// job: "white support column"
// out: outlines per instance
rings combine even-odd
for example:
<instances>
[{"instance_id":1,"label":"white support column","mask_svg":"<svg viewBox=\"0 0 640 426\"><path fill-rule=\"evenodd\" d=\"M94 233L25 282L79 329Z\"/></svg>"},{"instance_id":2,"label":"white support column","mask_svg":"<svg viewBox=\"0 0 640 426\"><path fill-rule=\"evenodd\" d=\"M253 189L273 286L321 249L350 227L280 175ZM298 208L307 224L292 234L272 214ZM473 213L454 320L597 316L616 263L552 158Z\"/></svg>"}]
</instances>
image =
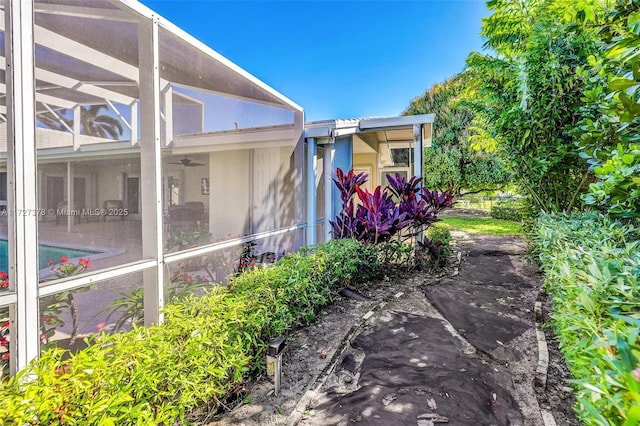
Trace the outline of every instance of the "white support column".
<instances>
[{"instance_id":1,"label":"white support column","mask_svg":"<svg viewBox=\"0 0 640 426\"><path fill-rule=\"evenodd\" d=\"M136 101L132 102L130 106L131 108L131 136L130 138L131 146L135 146L138 142L138 107L139 103L136 99Z\"/></svg>"},{"instance_id":2,"label":"white support column","mask_svg":"<svg viewBox=\"0 0 640 426\"><path fill-rule=\"evenodd\" d=\"M6 77L7 86L8 138L8 212L9 270L10 282L17 295L16 307L11 310L12 321L11 336L12 373L24 367L39 354L38 273L37 217L33 214L24 214L24 212L34 212L37 206L37 199L35 117L35 90L34 67L33 1L7 0L5 4L6 31L5 36L5 50L7 58Z\"/></svg>"},{"instance_id":3,"label":"white support column","mask_svg":"<svg viewBox=\"0 0 640 426\"><path fill-rule=\"evenodd\" d=\"M335 153L335 147L333 143L325 144L323 167L324 167L324 241L327 241L331 239L331 226L329 222L333 217L333 198L332 193L333 183L332 179L333 175L333 164Z\"/></svg>"},{"instance_id":4,"label":"white support column","mask_svg":"<svg viewBox=\"0 0 640 426\"><path fill-rule=\"evenodd\" d=\"M81 112L82 108L80 105L76 105L73 109L73 149L77 151L80 147L81 123Z\"/></svg>"},{"instance_id":5,"label":"white support column","mask_svg":"<svg viewBox=\"0 0 640 426\"><path fill-rule=\"evenodd\" d=\"M307 138L307 188L306 192L307 200L307 205L306 220L307 224L306 233L306 246L312 246L316 245L316 239L317 228L316 224L317 212L316 200L317 194L316 188L317 164L317 148L315 138Z\"/></svg>"},{"instance_id":6,"label":"white support column","mask_svg":"<svg viewBox=\"0 0 640 426\"><path fill-rule=\"evenodd\" d=\"M419 186L422 187L423 183L423 155L422 132L422 125L418 124L413 124L413 144L414 150L413 163L413 172L414 176L420 178L420 182ZM415 237L415 241L424 241L424 228L422 228L419 233ZM418 200L420 196L420 193L417 194ZM417 243L416 246L417 249Z\"/></svg>"},{"instance_id":7,"label":"white support column","mask_svg":"<svg viewBox=\"0 0 640 426\"><path fill-rule=\"evenodd\" d=\"M71 161L67 161L66 175L67 185L66 191L67 193L67 201L66 205L67 213L67 232L70 233L73 227L73 222L76 218L72 215L72 211L75 207L74 192L74 182L73 169Z\"/></svg>"},{"instance_id":8,"label":"white support column","mask_svg":"<svg viewBox=\"0 0 640 426\"><path fill-rule=\"evenodd\" d=\"M155 16L152 21L140 22L138 31L139 43L140 118L141 134L140 143L142 225L143 259L155 259L157 267L143 272L144 293L144 325L158 324L163 320L161 310L164 304L164 280L162 262L162 233L161 150L160 137L161 133L160 104L160 94L158 20Z\"/></svg>"},{"instance_id":9,"label":"white support column","mask_svg":"<svg viewBox=\"0 0 640 426\"><path fill-rule=\"evenodd\" d=\"M422 134L422 129L420 124L413 124L413 136L414 148L413 167L414 165L413 175L420 178L422 181L423 171L423 157Z\"/></svg>"},{"instance_id":10,"label":"white support column","mask_svg":"<svg viewBox=\"0 0 640 426\"><path fill-rule=\"evenodd\" d=\"M165 146L169 146L173 139L173 104L172 106L173 93L172 86L168 84L163 90L164 102L164 124Z\"/></svg>"}]
</instances>

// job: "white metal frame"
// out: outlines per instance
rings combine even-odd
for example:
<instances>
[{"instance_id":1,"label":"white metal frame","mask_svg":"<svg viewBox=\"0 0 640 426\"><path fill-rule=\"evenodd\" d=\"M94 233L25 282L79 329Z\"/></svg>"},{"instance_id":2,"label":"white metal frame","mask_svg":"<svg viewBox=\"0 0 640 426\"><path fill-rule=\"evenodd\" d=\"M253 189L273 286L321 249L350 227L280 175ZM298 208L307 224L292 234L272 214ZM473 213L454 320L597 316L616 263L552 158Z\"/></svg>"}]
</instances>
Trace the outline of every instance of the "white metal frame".
<instances>
[{"instance_id":1,"label":"white metal frame","mask_svg":"<svg viewBox=\"0 0 640 426\"><path fill-rule=\"evenodd\" d=\"M163 254L163 228L161 150L172 142L171 84L160 78L159 32L162 27L177 38L219 62L271 97L274 102L256 101L294 111L293 131L279 129L281 137L301 138L304 124L302 108L139 3L131 0L111 0L120 10L113 10L103 19L137 23L139 62L137 67L35 24L34 12L84 17L97 17L98 8L49 4L34 5L34 0L6 0L0 8L0 30L5 32L5 57L0 57L0 67L6 70L6 85L0 85L0 90L6 89L8 107L0 107L0 114L7 114L8 148L7 152L8 194L7 207L10 212L35 212L38 205L37 190L36 102L46 103L53 112L57 108L66 108L74 111L74 127L65 129L73 136L73 145L48 150L46 161L68 158L69 153L82 151L83 157L89 157L108 146L111 153L130 152L126 147L116 148L107 141L100 141L100 146L82 145L79 124L80 106L76 101L39 93L35 85L35 79L93 97L109 106L131 132L130 146L140 146L141 199L144 207L142 260L58 280L38 285L38 262L34 260L38 252L38 218L36 214L10 214L8 223L10 291L0 293L0 307L9 307L11 323L11 370L13 374L39 355L39 298L136 273L142 273L144 289L144 318L147 325L161 323L164 295L165 265L216 251L251 240L262 239L302 229L306 226L300 224L171 254ZM136 85L139 89L139 100L101 86L106 82L85 82L48 70L35 68L35 38L41 45L47 48L122 76L122 83ZM128 123L113 103L131 106L131 117ZM296 204L296 211L301 213L304 207ZM165 111L160 110L163 96ZM296 167L302 167L297 157ZM66 189L72 195L72 186ZM130 14L126 8L138 15Z\"/></svg>"},{"instance_id":2,"label":"white metal frame","mask_svg":"<svg viewBox=\"0 0 640 426\"><path fill-rule=\"evenodd\" d=\"M37 183L36 174L35 103L33 5L30 1L6 0L6 13L1 18L7 21L5 26L8 30L5 34L7 58L8 152L8 208L10 213L8 223L9 251L9 271L10 289L15 292L16 302L10 309L12 343L10 349L12 373L23 367L32 359L38 355L39 347L38 294L38 262L33 262L34 254L37 261L37 218L35 214L27 214L36 211L37 203L36 193Z\"/></svg>"}]
</instances>

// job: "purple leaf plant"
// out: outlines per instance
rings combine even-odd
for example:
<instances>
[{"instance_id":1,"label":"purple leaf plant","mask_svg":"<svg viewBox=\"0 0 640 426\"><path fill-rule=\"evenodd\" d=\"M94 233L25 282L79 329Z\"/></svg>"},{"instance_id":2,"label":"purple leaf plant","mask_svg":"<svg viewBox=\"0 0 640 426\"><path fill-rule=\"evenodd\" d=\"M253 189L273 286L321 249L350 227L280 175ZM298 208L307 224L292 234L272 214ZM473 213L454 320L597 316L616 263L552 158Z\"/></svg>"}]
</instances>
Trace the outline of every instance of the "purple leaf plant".
<instances>
[{"instance_id":1,"label":"purple leaf plant","mask_svg":"<svg viewBox=\"0 0 640 426\"><path fill-rule=\"evenodd\" d=\"M338 167L334 181L340 192L342 209L336 220L331 222L335 239L350 238L373 244L387 241L396 236L406 239L415 237L436 221L441 210L453 204L453 197L449 191L437 192L420 186L421 180L417 177L407 179L397 172L395 177L387 176L389 184L383 188L379 185L372 193L361 188L368 178L365 173L356 173L352 170L346 173ZM356 206L355 195L359 201Z\"/></svg>"}]
</instances>

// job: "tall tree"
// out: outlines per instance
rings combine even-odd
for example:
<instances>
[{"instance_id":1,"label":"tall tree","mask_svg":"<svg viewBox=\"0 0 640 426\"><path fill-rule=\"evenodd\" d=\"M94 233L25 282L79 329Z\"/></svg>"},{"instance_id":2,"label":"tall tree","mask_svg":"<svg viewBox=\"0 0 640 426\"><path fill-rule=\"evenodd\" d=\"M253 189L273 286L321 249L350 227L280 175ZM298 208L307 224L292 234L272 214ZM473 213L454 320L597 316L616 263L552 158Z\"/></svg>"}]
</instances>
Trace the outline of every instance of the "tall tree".
<instances>
[{"instance_id":1,"label":"tall tree","mask_svg":"<svg viewBox=\"0 0 640 426\"><path fill-rule=\"evenodd\" d=\"M487 53L472 52L467 60L469 81L465 95L468 105L478 114L474 124L478 132L475 141L493 146L512 170L523 193L527 194L534 205L543 210L571 210L579 205L579 195L586 187L592 176L581 156L572 133L582 116L580 110L586 80L575 71L587 62L587 58L598 51L598 42L594 22L602 16L604 4L597 0L491 0L486 3L493 14L483 21L482 35L486 37Z\"/></svg>"},{"instance_id":2,"label":"tall tree","mask_svg":"<svg viewBox=\"0 0 640 426\"><path fill-rule=\"evenodd\" d=\"M435 84L422 95L414 99L403 114L407 115L436 113L432 147L425 149L423 172L425 184L428 188L443 190L448 189L457 194L498 189L508 183L509 177L501 161L496 155L481 149L474 149L469 138L469 129L475 115L470 108L460 102L460 96L466 83L464 75L459 74L441 83Z\"/></svg>"}]
</instances>

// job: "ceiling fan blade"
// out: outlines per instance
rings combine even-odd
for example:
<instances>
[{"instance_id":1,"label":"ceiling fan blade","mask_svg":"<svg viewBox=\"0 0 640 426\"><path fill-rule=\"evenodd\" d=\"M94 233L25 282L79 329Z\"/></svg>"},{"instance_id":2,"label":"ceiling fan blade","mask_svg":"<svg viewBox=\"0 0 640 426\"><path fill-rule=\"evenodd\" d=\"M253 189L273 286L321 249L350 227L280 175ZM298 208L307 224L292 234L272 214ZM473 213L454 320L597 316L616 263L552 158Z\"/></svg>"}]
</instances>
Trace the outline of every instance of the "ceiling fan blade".
<instances>
[{"instance_id":1,"label":"ceiling fan blade","mask_svg":"<svg viewBox=\"0 0 640 426\"><path fill-rule=\"evenodd\" d=\"M194 162L186 156L184 158L178 161L174 162L168 162L168 164L182 165L183 166L188 167L205 166L206 164Z\"/></svg>"}]
</instances>

